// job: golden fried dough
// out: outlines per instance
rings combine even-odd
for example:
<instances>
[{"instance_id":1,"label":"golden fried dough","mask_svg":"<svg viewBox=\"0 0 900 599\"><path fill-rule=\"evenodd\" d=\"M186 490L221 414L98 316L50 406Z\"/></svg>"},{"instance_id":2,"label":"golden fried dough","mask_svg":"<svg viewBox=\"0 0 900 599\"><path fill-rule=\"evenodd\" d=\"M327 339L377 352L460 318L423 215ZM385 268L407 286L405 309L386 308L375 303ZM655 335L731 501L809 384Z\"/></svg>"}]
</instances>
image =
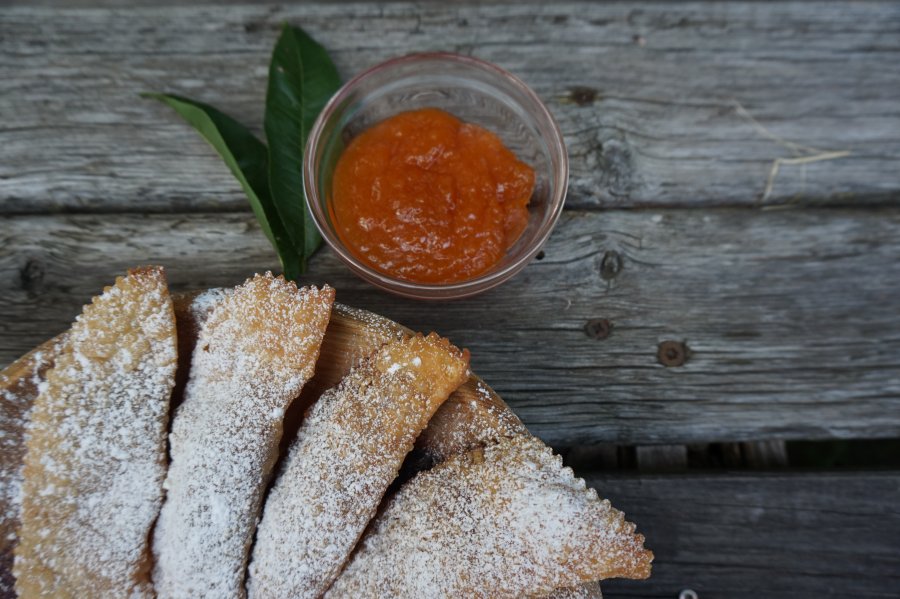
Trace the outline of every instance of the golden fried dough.
<instances>
[{"instance_id":1,"label":"golden fried dough","mask_svg":"<svg viewBox=\"0 0 900 599\"><path fill-rule=\"evenodd\" d=\"M433 413L468 376L468 355L434 334L389 342L346 376L337 387L324 393L308 414L288 452L287 460L267 499L250 566L248 589L251 598L278 598L320 597L338 574L413 444Z\"/></svg>"},{"instance_id":2,"label":"golden fried dough","mask_svg":"<svg viewBox=\"0 0 900 599\"><path fill-rule=\"evenodd\" d=\"M17 591L21 597L150 597L148 536L162 501L169 399L174 382L177 357L174 314L162 268L146 268L133 270L94 300L77 319L62 346L34 404L26 447L21 525L14 569Z\"/></svg>"},{"instance_id":3,"label":"golden fried dough","mask_svg":"<svg viewBox=\"0 0 900 599\"><path fill-rule=\"evenodd\" d=\"M416 447L424 452L433 463L439 463L454 455L467 452L473 449L496 442L502 438L529 433L524 425L492 389L478 377L472 375L468 381L462 386L441 406L417 440Z\"/></svg>"},{"instance_id":4,"label":"golden fried dough","mask_svg":"<svg viewBox=\"0 0 900 599\"><path fill-rule=\"evenodd\" d=\"M29 412L39 393L38 388L46 379L46 374L53 365L62 347L63 335L46 342L20 358L0 372L0 599L15 598L15 581L13 574L14 550L18 543L17 532L20 526L20 501L22 477L22 468L25 452L25 430L28 424Z\"/></svg>"},{"instance_id":5,"label":"golden fried dough","mask_svg":"<svg viewBox=\"0 0 900 599\"><path fill-rule=\"evenodd\" d=\"M562 466L561 459L536 438L522 435L458 456L417 475L390 498L340 576L325 596L329 598L358 597L516 597L547 594L555 589L610 577L644 578L649 576L652 554L643 548L643 539L616 509Z\"/></svg>"},{"instance_id":6,"label":"golden fried dough","mask_svg":"<svg viewBox=\"0 0 900 599\"><path fill-rule=\"evenodd\" d=\"M276 459L284 412L312 375L334 298L333 288L302 288L268 273L252 279L215 303L198 336L182 404L176 412L170 437L171 463L166 481L167 495L154 534L153 549L156 560L153 579L159 597L243 597L247 556L261 508L262 495Z\"/></svg>"}]
</instances>

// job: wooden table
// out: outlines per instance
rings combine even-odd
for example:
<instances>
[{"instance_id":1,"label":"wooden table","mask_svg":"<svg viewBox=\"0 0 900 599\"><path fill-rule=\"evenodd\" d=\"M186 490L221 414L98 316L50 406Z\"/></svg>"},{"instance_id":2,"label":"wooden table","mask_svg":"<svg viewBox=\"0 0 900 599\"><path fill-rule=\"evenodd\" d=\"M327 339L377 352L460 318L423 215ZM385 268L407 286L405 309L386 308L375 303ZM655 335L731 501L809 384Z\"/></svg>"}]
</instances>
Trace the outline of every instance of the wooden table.
<instances>
[{"instance_id":1,"label":"wooden table","mask_svg":"<svg viewBox=\"0 0 900 599\"><path fill-rule=\"evenodd\" d=\"M658 556L649 582L604 582L605 596L677 597L683 588L708 597L884 597L900 593L900 471L702 470L685 467L715 442L724 466L784 465L783 440L900 438L900 5L891 3L641 4L360 4L129 6L107 1L102 8L7 5L0 14L0 365L65 328L85 301L130 265L163 263L175 290L236 284L252 273L278 265L236 182L210 148L164 106L137 97L144 90L169 91L209 101L260 131L268 57L282 20L301 25L328 48L345 78L395 54L438 49L476 55L512 70L535 89L558 119L569 148L572 175L566 210L542 256L512 281L478 298L439 305L402 300L379 292L353 277L326 248L313 259L308 281L335 285L339 301L376 311L416 329L439 331L472 351L474 369L498 390L534 433L562 450L575 468L635 521Z\"/></svg>"}]
</instances>

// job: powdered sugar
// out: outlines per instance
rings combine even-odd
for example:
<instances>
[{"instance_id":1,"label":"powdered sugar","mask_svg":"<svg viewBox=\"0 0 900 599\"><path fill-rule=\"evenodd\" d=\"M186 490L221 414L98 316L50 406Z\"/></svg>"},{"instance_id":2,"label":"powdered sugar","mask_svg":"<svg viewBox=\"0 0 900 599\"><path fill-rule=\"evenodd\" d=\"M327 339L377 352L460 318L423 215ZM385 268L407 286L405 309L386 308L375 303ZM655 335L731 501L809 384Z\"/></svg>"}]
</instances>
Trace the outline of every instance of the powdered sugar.
<instances>
[{"instance_id":1,"label":"powdered sugar","mask_svg":"<svg viewBox=\"0 0 900 599\"><path fill-rule=\"evenodd\" d=\"M376 349L388 341L399 339L413 332L384 317L365 310L355 308L340 304L335 304L335 312L356 324L361 323L366 325L360 328L356 326L353 331L355 335L354 342L343 347L343 349L353 351L355 355L351 356L350 365L354 366L368 356Z\"/></svg>"},{"instance_id":2,"label":"powdered sugar","mask_svg":"<svg viewBox=\"0 0 900 599\"><path fill-rule=\"evenodd\" d=\"M454 399L445 403L431 422L419 445L438 461L460 451L523 433L524 427L491 390L478 379L473 378L454 394ZM358 365L361 356L389 339L396 339L402 328L383 317L341 306L339 311L355 321L365 322L350 343L344 338L336 343L336 351L349 351L345 363ZM189 308L193 327L199 327L232 290L214 289L196 296ZM210 496L207 508L210 520L218 522L241 521L245 514L237 514L229 508L226 494L217 493ZM16 500L17 467L11 466L8 478L0 471L0 499L7 496L8 518L17 518ZM324 463L335 460L336 455L345 455L348 461L386 458L384 451L360 452L357 435L346 435L347 441L353 445L346 453L325 452ZM371 492L372 486L356 482L351 475L343 474L333 486L339 489L346 479L346 490L354 499L376 498L381 492ZM22 419L8 420L10 426L0 426L0 452L15 445L17 432L21 432ZM347 555L340 547L340 535L329 537L321 532L324 528L313 526L315 540L322 542L326 554ZM405 369L422 367L421 358L414 356L401 361L392 356L384 368L395 376L402 374ZM543 520L548 506L545 502L522 508L522 513L530 519ZM50 482L39 489L37 496L53 497L61 488L54 482ZM571 595L551 595L570 597L599 597L589 588L570 591ZM281 421L284 408L276 406L266 413L267 420ZM121 353L122 365L133 364L138 357L131 350ZM47 455L41 462L49 470L60 468L59 461ZM30 376L30 384L47 388L37 369ZM275 556L281 560L291 552L284 546L276 547ZM420 554L409 558L410 564L426 567ZM340 531L346 527L347 520L339 519L330 527ZM53 536L46 527L36 532L42 540ZM121 491L136 484L126 478L121 481ZM96 499L89 499L88 512L99 509ZM296 376L288 376L286 386L298 385ZM576 487L580 482L571 477L571 471L562 471ZM122 430L122 439L133 439L133 432ZM4 459L4 467L20 461ZM100 551L98 558L109 559L110 555ZM588 498L597 503L595 493L588 492ZM90 363L86 356L79 356L82 364ZM47 363L46 356L38 356L42 363ZM226 470L226 477L239 475ZM196 338L196 332L189 332L190 338ZM330 495L319 493L323 500ZM92 440L84 438L85 446ZM484 455L486 460L490 453L488 449ZM526 467L540 469L536 464ZM323 357L323 369L328 361ZM299 574L300 568L289 575ZM369 473L367 465L362 474Z\"/></svg>"},{"instance_id":3,"label":"powdered sugar","mask_svg":"<svg viewBox=\"0 0 900 599\"><path fill-rule=\"evenodd\" d=\"M229 288L212 288L197 294L191 302L190 309L196 321L202 325L206 320L212 311L222 300L230 295L234 291Z\"/></svg>"},{"instance_id":4,"label":"powdered sugar","mask_svg":"<svg viewBox=\"0 0 900 599\"><path fill-rule=\"evenodd\" d=\"M612 576L647 577L652 554L643 549L643 537L634 534L634 526L572 474L550 450L534 437L521 435L464 455L456 456L411 480L387 503L341 576L337 579L326 597L514 597L545 594L556 588Z\"/></svg>"},{"instance_id":5,"label":"powdered sugar","mask_svg":"<svg viewBox=\"0 0 900 599\"><path fill-rule=\"evenodd\" d=\"M440 408L423 433L417 441L417 447L422 450L435 462L440 462L450 457L504 438L528 433L523 424L492 390L479 378L470 375L469 380Z\"/></svg>"},{"instance_id":6,"label":"powdered sugar","mask_svg":"<svg viewBox=\"0 0 900 599\"><path fill-rule=\"evenodd\" d=\"M332 288L297 290L296 286L268 273L254 278L223 297L210 297L211 310L197 341L183 403L178 410L170 437L172 461L166 482L169 492L154 534L154 553L157 559L153 577L159 597L241 597L247 554L259 513L262 493L277 455L284 411L312 374L329 316L334 294ZM205 300L195 300L193 306L202 311Z\"/></svg>"},{"instance_id":7,"label":"powdered sugar","mask_svg":"<svg viewBox=\"0 0 900 599\"><path fill-rule=\"evenodd\" d=\"M147 574L147 538L161 501L161 485L165 470L165 438L169 397L174 381L176 350L174 314L161 268L146 268L133 271L93 301L76 320L34 405L29 426L24 470L22 520L15 565L17 591L23 596L54 595L105 597L148 596L152 594Z\"/></svg>"},{"instance_id":8,"label":"powdered sugar","mask_svg":"<svg viewBox=\"0 0 900 599\"><path fill-rule=\"evenodd\" d=\"M326 392L309 412L290 451L282 471L268 497L250 568L249 593L252 598L319 597L334 579L375 510L417 436L437 408L466 377L468 356L434 335L387 343L365 362L351 371L336 388Z\"/></svg>"}]
</instances>

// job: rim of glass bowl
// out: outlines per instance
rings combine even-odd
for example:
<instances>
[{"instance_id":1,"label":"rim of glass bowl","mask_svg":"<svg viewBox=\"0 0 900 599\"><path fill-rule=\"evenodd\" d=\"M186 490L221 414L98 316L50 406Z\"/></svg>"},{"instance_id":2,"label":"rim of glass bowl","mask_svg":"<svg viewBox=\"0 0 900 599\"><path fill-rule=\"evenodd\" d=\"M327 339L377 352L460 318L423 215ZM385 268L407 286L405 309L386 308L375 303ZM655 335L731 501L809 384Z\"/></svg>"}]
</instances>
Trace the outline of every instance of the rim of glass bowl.
<instances>
[{"instance_id":1,"label":"rim of glass bowl","mask_svg":"<svg viewBox=\"0 0 900 599\"><path fill-rule=\"evenodd\" d=\"M543 248L562 211L568 188L568 156L563 137L557 122L538 95L520 79L502 68L480 59L447 52L424 52L397 57L378 64L362 72L344 84L325 106L314 123L309 135L304 155L303 176L306 201L316 226L332 250L361 278L387 291L411 298L433 300L465 298L488 290L506 281L523 269ZM408 281L387 275L368 266L355 257L333 233L327 223L329 218L323 208L328 198L318 198L316 148L325 126L334 112L359 84L375 75L400 65L424 60L436 60L451 61L488 71L504 79L533 102L549 125L552 135L550 151L559 154L558 166L553 174L559 183L552 199L551 213L536 234L534 244L514 261L498 270L491 270L474 278L459 282L443 284L427 284Z\"/></svg>"}]
</instances>

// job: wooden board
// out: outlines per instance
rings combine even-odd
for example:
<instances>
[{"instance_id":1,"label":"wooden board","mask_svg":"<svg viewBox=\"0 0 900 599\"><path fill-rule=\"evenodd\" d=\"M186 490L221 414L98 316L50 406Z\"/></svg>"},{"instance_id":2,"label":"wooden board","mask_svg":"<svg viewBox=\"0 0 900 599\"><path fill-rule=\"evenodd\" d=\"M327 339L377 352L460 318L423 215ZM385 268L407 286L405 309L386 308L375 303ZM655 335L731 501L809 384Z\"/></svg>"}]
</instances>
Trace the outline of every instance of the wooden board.
<instances>
[{"instance_id":1,"label":"wooden board","mask_svg":"<svg viewBox=\"0 0 900 599\"><path fill-rule=\"evenodd\" d=\"M473 367L509 400L531 429L558 447L586 443L656 443L898 436L900 432L900 271L899 212L893 208L900 197L900 5L891 2L657 3L376 3L326 2L188 7L145 0L46 0L0 9L0 210L0 290L0 367L67 326L84 302L129 265L164 262L178 290L233 284L277 262L252 219L238 186L210 148L167 108L136 97L141 90L171 91L209 101L260 131L268 57L282 20L302 25L328 47L345 77L392 56L418 50L450 50L485 58L513 71L535 88L558 119L570 148L572 177L566 214L542 259L495 292L470 300L432 307L397 299L364 286L325 251L314 259L312 280L337 285L339 301L372 309L420 330L438 330L473 350ZM710 597L895 597L900 535L897 474L682 475L675 477L592 477L589 481L635 519L658 558L649 583L605 582L606 596L675 597L686 587ZM803 212L761 212L746 208L803 207ZM776 159L794 160L783 165L765 192ZM658 463L659 446L637 452ZM599 207L639 210L589 213ZM75 3L109 8L68 8Z\"/></svg>"},{"instance_id":2,"label":"wooden board","mask_svg":"<svg viewBox=\"0 0 900 599\"><path fill-rule=\"evenodd\" d=\"M896 597L900 582L900 474L880 473L700 474L634 477L590 475L585 480L636 521L655 557L652 577L641 583L619 580L603 581L603 594L606 599L622 597L654 597L675 599L683 589L693 589L701 599L876 598Z\"/></svg>"},{"instance_id":3,"label":"wooden board","mask_svg":"<svg viewBox=\"0 0 900 599\"><path fill-rule=\"evenodd\" d=\"M760 212L724 209L594 213L572 211L564 216L546 248L545 257L496 290L470 300L426 305L380 293L357 279L325 249L312 260L310 282L333 284L341 302L365 307L420 331L436 330L471 350L473 367L498 391L534 433L556 447L592 442L648 444L805 438L884 437L900 435L900 238L900 210L860 211L834 209ZM126 268L147 262L164 264L175 289L237 284L254 271L276 267L274 256L250 215L197 214L176 216L141 215L23 216L0 219L0 361L5 363L67 327L85 301ZM666 340L687 345L684 365L667 367L660 364L659 347ZM609 320L609 334L584 326L597 318Z\"/></svg>"},{"instance_id":4,"label":"wooden board","mask_svg":"<svg viewBox=\"0 0 900 599\"><path fill-rule=\"evenodd\" d=\"M762 198L774 161L849 153L843 157L782 166L764 203L859 205L896 202L900 188L900 46L900 5L891 2L813 3L502 3L497 5L321 2L246 6L152 6L98 9L16 6L0 13L0 212L248 210L240 189L212 150L168 108L137 96L141 91L171 91L208 101L260 130L268 59L281 21L302 25L329 49L345 79L387 58L415 51L447 50L489 59L521 76L546 102L561 124L571 155L570 207L755 205Z\"/></svg>"}]
</instances>

